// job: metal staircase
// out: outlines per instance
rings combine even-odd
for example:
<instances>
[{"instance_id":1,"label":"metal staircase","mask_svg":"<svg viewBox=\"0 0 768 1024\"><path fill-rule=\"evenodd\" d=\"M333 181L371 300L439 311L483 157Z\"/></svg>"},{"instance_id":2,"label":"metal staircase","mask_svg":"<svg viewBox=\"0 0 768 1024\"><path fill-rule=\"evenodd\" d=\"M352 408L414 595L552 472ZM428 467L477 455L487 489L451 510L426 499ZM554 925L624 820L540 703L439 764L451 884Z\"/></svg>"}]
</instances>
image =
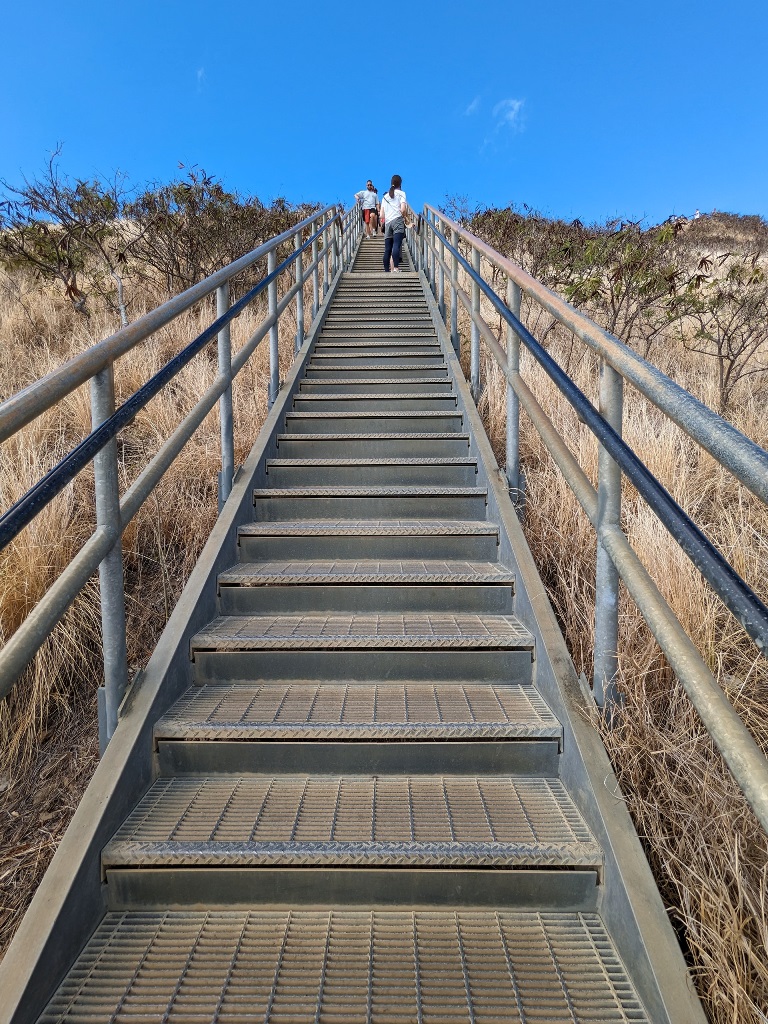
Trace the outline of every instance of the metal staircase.
<instances>
[{"instance_id":1,"label":"metal staircase","mask_svg":"<svg viewBox=\"0 0 768 1024\"><path fill-rule=\"evenodd\" d=\"M252 491L253 516L238 526L238 562L218 568L217 616L191 636L191 665L184 693L149 723L153 759L144 794L102 849L100 867L107 912L39 1019L52 1022L449 1021L627 1022L702 1019L624 809L602 809L607 798L592 785L604 762L584 770L586 726L569 707L581 695L544 696L538 684L561 654L547 649L550 626L539 627L515 557L514 513L503 505L487 440L478 438L476 415L424 281L407 254L402 274L381 273L383 239L362 239L350 272L342 274L283 406L277 404Z\"/></svg>"}]
</instances>

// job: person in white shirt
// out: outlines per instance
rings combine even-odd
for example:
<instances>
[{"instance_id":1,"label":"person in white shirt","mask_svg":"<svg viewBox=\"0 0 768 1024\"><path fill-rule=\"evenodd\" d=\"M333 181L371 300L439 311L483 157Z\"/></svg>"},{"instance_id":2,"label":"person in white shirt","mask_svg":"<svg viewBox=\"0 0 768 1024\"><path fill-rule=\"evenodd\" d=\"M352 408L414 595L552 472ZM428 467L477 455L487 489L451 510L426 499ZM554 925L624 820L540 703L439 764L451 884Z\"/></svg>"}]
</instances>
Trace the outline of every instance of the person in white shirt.
<instances>
[{"instance_id":1,"label":"person in white shirt","mask_svg":"<svg viewBox=\"0 0 768 1024\"><path fill-rule=\"evenodd\" d=\"M381 203L381 214L385 225L384 270L389 273L390 267L390 257L395 272L400 272L401 252L406 227L405 218L407 207L406 194L401 190L402 180L398 174L392 176L390 189L383 197Z\"/></svg>"},{"instance_id":2,"label":"person in white shirt","mask_svg":"<svg viewBox=\"0 0 768 1024\"><path fill-rule=\"evenodd\" d=\"M368 180L366 189L354 194L355 198L361 205L365 228L366 237L371 237L375 233L376 223L376 215L379 208L378 194L370 179Z\"/></svg>"}]
</instances>

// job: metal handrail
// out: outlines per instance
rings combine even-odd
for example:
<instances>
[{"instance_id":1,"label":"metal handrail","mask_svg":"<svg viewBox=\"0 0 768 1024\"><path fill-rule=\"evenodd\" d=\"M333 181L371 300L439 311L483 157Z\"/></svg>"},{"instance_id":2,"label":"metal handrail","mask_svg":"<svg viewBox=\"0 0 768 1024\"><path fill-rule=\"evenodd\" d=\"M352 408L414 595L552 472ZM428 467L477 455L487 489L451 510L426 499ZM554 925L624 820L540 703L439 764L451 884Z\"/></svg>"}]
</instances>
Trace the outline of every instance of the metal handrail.
<instances>
[{"instance_id":1,"label":"metal handrail","mask_svg":"<svg viewBox=\"0 0 768 1024\"><path fill-rule=\"evenodd\" d=\"M712 542L708 539L626 443L550 355L462 255L435 229L435 236L441 240L447 250L455 255L459 263L501 316L508 323L575 410L579 418L591 431L618 464L676 541L706 578L764 655L768 656L768 608L736 572Z\"/></svg>"},{"instance_id":2,"label":"metal handrail","mask_svg":"<svg viewBox=\"0 0 768 1024\"><path fill-rule=\"evenodd\" d=\"M507 381L507 476L512 492L517 488L519 439L518 402L522 404L597 532L598 564L596 587L595 695L599 704L617 700L618 582L621 577L764 829L768 832L768 761L717 683L707 665L638 558L621 528L621 470L629 477L657 515L750 634L763 654L768 653L768 610L659 483L621 438L622 376L617 367L640 364L647 386L643 392L661 411L667 411L648 382L665 377L634 354L621 358L622 342L597 327L551 293L550 312L573 331L576 318L609 340L612 362L604 354L601 372L600 413L519 320L521 290L537 298L543 287L487 245L431 207L426 207L420 234L411 244L438 302L441 315L446 317L445 284L447 278L451 294L451 337L458 351L457 308L459 299L470 314L472 329L471 371L475 399L479 392L479 343L482 335ZM520 377L518 348L522 340L600 443L599 489L595 490L557 430ZM738 445L738 456L722 463L759 484L759 468L768 455L728 424L725 432L717 426L718 417L677 385L673 385L696 405L686 412L690 436L721 437L736 434L747 443ZM481 277L481 250L499 270L515 269L508 279L506 301ZM508 326L506 352L480 313L480 295L484 294ZM472 264L457 249L460 237L472 247ZM459 266L470 279L471 296L459 285ZM703 410L704 427L697 423L696 406ZM451 233L451 241L436 225ZM581 324L582 334L593 335ZM760 486L750 488L760 496ZM662 389L666 401L670 389Z\"/></svg>"},{"instance_id":3,"label":"metal handrail","mask_svg":"<svg viewBox=\"0 0 768 1024\"><path fill-rule=\"evenodd\" d=\"M424 210L448 224L480 254L593 350L719 462L727 468L751 491L768 504L768 452L762 448L609 332L604 330L517 265L494 250L480 238L444 217L434 206L426 205Z\"/></svg>"},{"instance_id":4,"label":"metal handrail","mask_svg":"<svg viewBox=\"0 0 768 1024\"><path fill-rule=\"evenodd\" d=\"M313 298L311 320L316 317L321 305L320 270L322 266L322 296L329 290L330 279L350 264L360 230L352 210L345 211L327 206L81 354L0 404L0 441L6 439L90 379L93 431L0 519L0 550L8 544L91 460L94 464L97 528L0 651L0 697L6 695L97 567L100 573L105 686L99 688L100 730L103 748L116 727L119 708L128 683L121 538L128 524L218 400L220 406L222 465L219 481L219 508L231 491L234 473L234 432L232 410L232 382L266 335L270 337L269 406L273 404L279 389L277 327L281 315L295 298L297 327L295 352L304 341L304 286L311 280ZM218 338L218 376L120 499L118 488L116 435L197 353ZM114 361L215 290L218 312L215 321L116 410L114 399ZM229 325L260 293L268 292L268 314L254 333L233 356ZM234 305L229 304L229 281L266 255L267 274ZM293 266L296 279L278 302L277 280ZM277 266L276 249L293 238L295 251ZM304 266L304 253L311 248L309 264ZM307 228L312 232L305 242L303 235Z\"/></svg>"},{"instance_id":5,"label":"metal handrail","mask_svg":"<svg viewBox=\"0 0 768 1024\"><path fill-rule=\"evenodd\" d=\"M0 405L0 444L64 397L169 323L193 305L295 236L299 230L311 225L335 210L336 206L328 206L272 239L164 303L114 334L75 356L56 369L9 398Z\"/></svg>"},{"instance_id":6,"label":"metal handrail","mask_svg":"<svg viewBox=\"0 0 768 1024\"><path fill-rule=\"evenodd\" d=\"M322 228L233 305L141 387L114 413L90 434L8 510L0 518L0 550L7 546L18 534L108 443L121 429L130 424L140 410L175 376L262 292L286 270L326 229Z\"/></svg>"}]
</instances>

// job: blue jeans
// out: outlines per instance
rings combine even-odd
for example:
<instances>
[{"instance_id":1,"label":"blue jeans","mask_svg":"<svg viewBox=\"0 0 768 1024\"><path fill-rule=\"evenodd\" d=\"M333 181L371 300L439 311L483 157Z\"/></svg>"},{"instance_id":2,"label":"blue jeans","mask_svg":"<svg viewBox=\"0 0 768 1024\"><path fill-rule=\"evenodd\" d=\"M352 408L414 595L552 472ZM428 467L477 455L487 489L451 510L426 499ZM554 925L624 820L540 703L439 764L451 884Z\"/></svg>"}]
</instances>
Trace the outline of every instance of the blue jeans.
<instances>
[{"instance_id":1,"label":"blue jeans","mask_svg":"<svg viewBox=\"0 0 768 1024\"><path fill-rule=\"evenodd\" d=\"M402 246L405 235L405 226L402 218L398 218L391 222L387 221L385 228L384 256L383 258L384 270L389 273L390 256L396 269L400 267Z\"/></svg>"}]
</instances>

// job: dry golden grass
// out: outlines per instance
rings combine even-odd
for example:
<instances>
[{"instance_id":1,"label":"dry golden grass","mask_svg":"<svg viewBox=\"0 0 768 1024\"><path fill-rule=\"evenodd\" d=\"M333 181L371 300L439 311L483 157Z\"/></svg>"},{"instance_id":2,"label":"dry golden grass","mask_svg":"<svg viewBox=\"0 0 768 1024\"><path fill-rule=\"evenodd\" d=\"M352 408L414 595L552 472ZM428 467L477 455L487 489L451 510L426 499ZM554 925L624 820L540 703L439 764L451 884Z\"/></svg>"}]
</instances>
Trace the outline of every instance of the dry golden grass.
<instances>
[{"instance_id":1,"label":"dry golden grass","mask_svg":"<svg viewBox=\"0 0 768 1024\"><path fill-rule=\"evenodd\" d=\"M98 760L96 690L102 677L98 583L94 579L76 600L10 696L0 706L0 954L5 949L77 805ZM218 409L212 411L128 528L123 539L129 659L132 674L145 664L215 521L220 457ZM96 315L83 321L56 292L18 275L0 277L0 401L117 329L113 319ZM0 644L10 637L94 529L93 473L85 470L0 555ZM9 440L0 449L0 507L6 509L78 443L90 430L90 395L84 386ZM139 415L119 439L121 491L134 479L216 375L215 344L197 357ZM119 360L115 367L117 402L121 402L212 321L212 307L203 303ZM236 465L243 463L267 412L268 346L264 341L234 383ZM240 347L265 316L265 301L245 311L232 325L233 347ZM295 315L288 309L280 322L281 378L292 362ZM147 310L163 299L163 295L144 295ZM309 287L304 309L312 308ZM143 311L134 305L134 318Z\"/></svg>"},{"instance_id":2,"label":"dry golden grass","mask_svg":"<svg viewBox=\"0 0 768 1024\"><path fill-rule=\"evenodd\" d=\"M768 841L626 592L622 592L619 655L624 708L611 723L598 721L606 747L710 1019L717 1024L765 1024L768 1014ZM763 599L768 601L768 510L682 432L639 395L630 391L625 402L624 435L629 444ZM624 527L634 548L764 751L768 751L768 665L635 491L624 482ZM594 626L595 535L588 520L524 413L521 418L521 462L527 489L523 526L576 666L591 679ZM597 470L597 444L525 350L522 356L522 374L594 484ZM717 390L710 365L672 339L666 339L661 368L704 402L716 408ZM499 463L505 462L505 382L491 356L482 360L484 387L480 408ZM595 403L599 368L595 356L565 333L551 330L546 347ZM734 424L763 447L768 446L768 382L757 378L741 386ZM469 339L469 319L461 310L462 338ZM539 316L523 309L530 329Z\"/></svg>"}]
</instances>

